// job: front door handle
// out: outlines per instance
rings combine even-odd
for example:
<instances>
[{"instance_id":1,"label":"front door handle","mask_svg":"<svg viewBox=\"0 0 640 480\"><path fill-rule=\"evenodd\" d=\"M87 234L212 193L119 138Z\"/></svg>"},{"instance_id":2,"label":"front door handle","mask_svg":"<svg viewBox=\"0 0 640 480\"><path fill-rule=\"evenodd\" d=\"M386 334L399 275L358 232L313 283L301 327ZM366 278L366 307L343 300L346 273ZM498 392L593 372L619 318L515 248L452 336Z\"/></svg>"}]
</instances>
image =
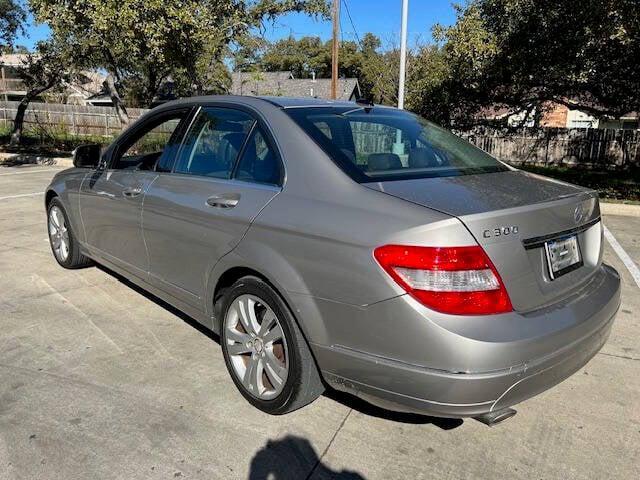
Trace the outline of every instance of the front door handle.
<instances>
[{"instance_id":1,"label":"front door handle","mask_svg":"<svg viewBox=\"0 0 640 480\"><path fill-rule=\"evenodd\" d=\"M130 187L123 190L123 195L126 197L135 197L139 196L142 192L143 191L142 187Z\"/></svg>"},{"instance_id":2,"label":"front door handle","mask_svg":"<svg viewBox=\"0 0 640 480\"><path fill-rule=\"evenodd\" d=\"M221 208L233 208L238 204L240 199L240 195L236 193L229 194L214 195L208 198L206 202L208 206L212 207Z\"/></svg>"}]
</instances>

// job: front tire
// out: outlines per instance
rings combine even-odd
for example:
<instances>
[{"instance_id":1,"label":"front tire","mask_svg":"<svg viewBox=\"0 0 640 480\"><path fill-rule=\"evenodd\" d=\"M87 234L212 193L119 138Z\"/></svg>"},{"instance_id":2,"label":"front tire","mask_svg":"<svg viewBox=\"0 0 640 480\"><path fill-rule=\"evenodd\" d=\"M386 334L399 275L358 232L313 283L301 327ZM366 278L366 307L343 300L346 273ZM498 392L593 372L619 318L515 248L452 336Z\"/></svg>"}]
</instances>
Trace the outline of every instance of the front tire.
<instances>
[{"instance_id":1,"label":"front tire","mask_svg":"<svg viewBox=\"0 0 640 480\"><path fill-rule=\"evenodd\" d=\"M71 229L69 220L61 201L55 196L50 202L47 209L47 224L50 244L54 256L57 262L63 267L69 269L76 269L85 267L91 265L91 260L80 252L79 244Z\"/></svg>"},{"instance_id":2,"label":"front tire","mask_svg":"<svg viewBox=\"0 0 640 480\"><path fill-rule=\"evenodd\" d=\"M269 414L284 414L300 408L314 401L324 390L317 367L306 342L295 320L283 300L266 282L257 277L247 276L237 281L225 294L222 307L221 338L222 350L226 365L235 384L242 394L252 405Z\"/></svg>"}]
</instances>

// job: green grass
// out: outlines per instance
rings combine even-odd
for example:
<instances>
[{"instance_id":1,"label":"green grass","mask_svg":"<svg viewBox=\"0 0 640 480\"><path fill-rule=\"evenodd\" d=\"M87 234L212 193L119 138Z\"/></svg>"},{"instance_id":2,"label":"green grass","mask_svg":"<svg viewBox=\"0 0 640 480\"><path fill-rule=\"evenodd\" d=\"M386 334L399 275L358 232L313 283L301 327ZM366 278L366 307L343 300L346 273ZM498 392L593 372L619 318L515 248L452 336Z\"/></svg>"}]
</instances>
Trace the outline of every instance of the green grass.
<instances>
[{"instance_id":1,"label":"green grass","mask_svg":"<svg viewBox=\"0 0 640 480\"><path fill-rule=\"evenodd\" d=\"M598 170L575 167L546 167L521 165L517 168L531 172L574 184L590 188L598 191L601 198L610 201L629 203L640 203L640 169L635 169L626 171L616 170Z\"/></svg>"}]
</instances>

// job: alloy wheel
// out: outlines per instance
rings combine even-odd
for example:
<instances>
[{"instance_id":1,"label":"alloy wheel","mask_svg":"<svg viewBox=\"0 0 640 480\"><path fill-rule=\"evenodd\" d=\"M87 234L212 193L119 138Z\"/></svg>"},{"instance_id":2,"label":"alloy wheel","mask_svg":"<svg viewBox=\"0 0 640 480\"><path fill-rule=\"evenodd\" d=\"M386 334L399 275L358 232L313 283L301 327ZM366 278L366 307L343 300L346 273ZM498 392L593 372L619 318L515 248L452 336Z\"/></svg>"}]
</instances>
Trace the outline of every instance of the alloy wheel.
<instances>
[{"instance_id":1,"label":"alloy wheel","mask_svg":"<svg viewBox=\"0 0 640 480\"><path fill-rule=\"evenodd\" d=\"M278 396L283 389L289 372L289 362L286 339L279 320L273 311L265 302L255 295L243 294L234 299L227 311L225 322L225 338L227 352L235 374L249 394L262 400L269 400Z\"/></svg>"},{"instance_id":2,"label":"alloy wheel","mask_svg":"<svg viewBox=\"0 0 640 480\"><path fill-rule=\"evenodd\" d=\"M54 206L50 209L49 214L48 227L51 244L55 255L60 262L64 262L68 259L70 251L70 244L68 228L67 228L64 215L61 209L57 206Z\"/></svg>"}]
</instances>

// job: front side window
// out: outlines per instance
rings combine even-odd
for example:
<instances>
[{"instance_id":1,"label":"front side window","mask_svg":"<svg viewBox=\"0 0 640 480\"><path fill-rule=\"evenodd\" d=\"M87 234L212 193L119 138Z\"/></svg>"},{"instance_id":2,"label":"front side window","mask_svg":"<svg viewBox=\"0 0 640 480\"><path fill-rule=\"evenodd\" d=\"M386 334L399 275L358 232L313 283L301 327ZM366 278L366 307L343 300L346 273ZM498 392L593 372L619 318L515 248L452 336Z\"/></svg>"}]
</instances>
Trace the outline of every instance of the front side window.
<instances>
[{"instance_id":1,"label":"front side window","mask_svg":"<svg viewBox=\"0 0 640 480\"><path fill-rule=\"evenodd\" d=\"M254 121L250 115L236 110L220 108L206 108L200 112L186 136L174 171L180 173L228 179L231 175L237 158Z\"/></svg>"},{"instance_id":2,"label":"front side window","mask_svg":"<svg viewBox=\"0 0 640 480\"><path fill-rule=\"evenodd\" d=\"M452 176L493 172L509 170L506 166L491 156L443 128L407 112L383 107L362 108L354 107L299 108L285 110L301 128L347 173L358 182L380 181L413 178L426 178L438 176Z\"/></svg>"},{"instance_id":3,"label":"front side window","mask_svg":"<svg viewBox=\"0 0 640 480\"><path fill-rule=\"evenodd\" d=\"M186 117L188 111L182 111L163 116L150 122L140 130L127 139L119 148L111 168L118 169L134 169L151 170L154 166L169 149L173 134L182 120Z\"/></svg>"}]
</instances>

